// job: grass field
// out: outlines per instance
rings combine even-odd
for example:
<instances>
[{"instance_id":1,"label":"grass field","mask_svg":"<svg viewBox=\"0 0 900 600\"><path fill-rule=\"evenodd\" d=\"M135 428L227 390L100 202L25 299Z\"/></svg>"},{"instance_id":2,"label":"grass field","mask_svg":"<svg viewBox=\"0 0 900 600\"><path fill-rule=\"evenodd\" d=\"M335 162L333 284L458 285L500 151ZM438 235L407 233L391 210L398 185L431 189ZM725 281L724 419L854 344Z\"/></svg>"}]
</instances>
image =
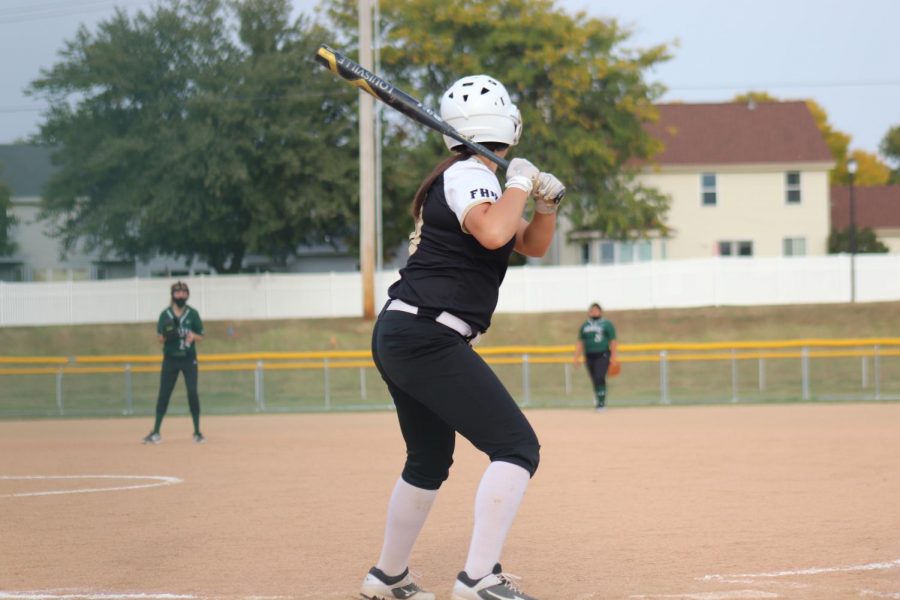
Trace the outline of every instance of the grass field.
<instances>
[{"instance_id":1,"label":"grass field","mask_svg":"<svg viewBox=\"0 0 900 600\"><path fill-rule=\"evenodd\" d=\"M722 307L629 311L607 311L605 315L615 323L621 342L716 341L810 338L887 337L900 334L900 303L868 303L755 307ZM361 319L341 318L335 319L206 322L207 335L201 352L291 351L368 348L372 323ZM0 347L4 356L58 356L108 354L154 354L159 351L155 338L155 324L126 324L47 327L0 327ZM481 345L492 346L523 344L550 345L574 343L575 333L585 314L570 313L498 314Z\"/></svg>"},{"instance_id":2,"label":"grass field","mask_svg":"<svg viewBox=\"0 0 900 600\"><path fill-rule=\"evenodd\" d=\"M892 337L900 335L900 303L873 304L705 308L695 309L606 312L616 325L621 342L747 341L810 338ZM148 414L154 409L159 377L152 364L147 372L131 373L129 395L124 373L68 375L60 380L53 374L0 376L0 417ZM668 399L673 403L767 402L797 401L802 398L800 362L797 358L760 362L755 360L669 363ZM209 322L200 353L284 351L367 350L372 324L364 320L345 318L283 321ZM262 380L266 412L283 412L385 408L391 402L375 369L351 369L266 371ZM58 327L0 328L0 343L4 356L159 355L153 324ZM826 358L811 360L809 400L900 399L900 357L883 357L878 364L878 382L874 381L875 364L858 359ZM519 402L541 407L590 406L590 387L582 369L560 364L548 365L530 364L527 395L522 365L495 365L496 371ZM516 345L571 345L583 313L498 314L481 347ZM205 413L235 413L259 411L254 371L204 372L201 379L201 396ZM627 364L622 376L611 383L611 405L643 405L661 402L660 368L657 363ZM187 411L180 386L170 408L175 415Z\"/></svg>"}]
</instances>

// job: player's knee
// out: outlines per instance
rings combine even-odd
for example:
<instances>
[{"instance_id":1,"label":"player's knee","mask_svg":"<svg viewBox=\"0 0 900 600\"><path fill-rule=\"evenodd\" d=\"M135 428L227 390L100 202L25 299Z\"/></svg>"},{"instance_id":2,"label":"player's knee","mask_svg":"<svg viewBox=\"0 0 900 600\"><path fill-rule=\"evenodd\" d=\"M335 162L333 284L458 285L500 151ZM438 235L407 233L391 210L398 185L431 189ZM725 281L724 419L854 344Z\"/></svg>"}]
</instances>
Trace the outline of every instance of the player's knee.
<instances>
[{"instance_id":1,"label":"player's knee","mask_svg":"<svg viewBox=\"0 0 900 600\"><path fill-rule=\"evenodd\" d=\"M525 469L533 477L538 468L540 460L540 445L535 437L532 442L531 440L517 444L501 451L491 453L490 457L492 461L500 461L512 463Z\"/></svg>"},{"instance_id":2,"label":"player's knee","mask_svg":"<svg viewBox=\"0 0 900 600\"><path fill-rule=\"evenodd\" d=\"M437 490L448 477L450 468L453 462L452 456L449 456L427 452L408 452L407 460L402 473L402 478L411 485L428 490Z\"/></svg>"}]
</instances>

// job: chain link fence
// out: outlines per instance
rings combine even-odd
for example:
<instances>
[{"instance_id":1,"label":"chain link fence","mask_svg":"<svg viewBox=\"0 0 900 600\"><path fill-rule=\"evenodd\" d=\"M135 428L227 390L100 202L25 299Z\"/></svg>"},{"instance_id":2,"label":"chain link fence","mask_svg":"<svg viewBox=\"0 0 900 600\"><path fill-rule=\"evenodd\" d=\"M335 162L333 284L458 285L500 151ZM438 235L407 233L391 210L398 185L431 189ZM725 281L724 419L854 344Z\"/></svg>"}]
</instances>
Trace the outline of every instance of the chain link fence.
<instances>
[{"instance_id":1,"label":"chain link fence","mask_svg":"<svg viewBox=\"0 0 900 600\"><path fill-rule=\"evenodd\" d=\"M609 381L609 406L777 402L900 401L900 338L837 340L800 340L689 344L623 344L618 348L623 374ZM200 396L205 414L362 410L387 410L393 405L368 351L336 351L328 352L213 354L200 356ZM79 356L75 357L0 357L0 418L138 415L154 413L159 382L159 356ZM573 364L573 346L519 346L488 348L478 350L523 407L592 407L592 388L584 366ZM176 414L187 412L186 403L178 400L185 393L177 387L169 410Z\"/></svg>"}]
</instances>

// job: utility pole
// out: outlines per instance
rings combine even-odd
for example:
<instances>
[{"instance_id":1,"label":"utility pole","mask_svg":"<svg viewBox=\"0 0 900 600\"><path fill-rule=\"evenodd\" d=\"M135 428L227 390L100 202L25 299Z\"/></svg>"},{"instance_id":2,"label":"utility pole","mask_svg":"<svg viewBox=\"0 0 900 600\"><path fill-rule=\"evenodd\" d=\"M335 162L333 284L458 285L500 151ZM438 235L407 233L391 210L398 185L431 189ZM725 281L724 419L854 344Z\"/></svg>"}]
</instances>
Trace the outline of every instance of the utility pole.
<instances>
[{"instance_id":1,"label":"utility pole","mask_svg":"<svg viewBox=\"0 0 900 600\"><path fill-rule=\"evenodd\" d=\"M368 320L375 319L374 296L375 232L375 183L374 98L360 89L359 93L360 193L360 269L362 281L363 301L363 317ZM358 0L359 56L359 64L370 72L373 68L372 41L372 0Z\"/></svg>"},{"instance_id":2,"label":"utility pole","mask_svg":"<svg viewBox=\"0 0 900 600\"><path fill-rule=\"evenodd\" d=\"M375 270L376 274L383 270L383 190L382 175L383 171L382 150L382 118L383 104L378 102L375 106L374 140L375 148L375 211L376 239ZM380 12L379 0L373 0L374 18L374 36L373 40L374 56L374 73L381 75L381 59Z\"/></svg>"},{"instance_id":3,"label":"utility pole","mask_svg":"<svg viewBox=\"0 0 900 600\"><path fill-rule=\"evenodd\" d=\"M852 158L847 161L847 168L849 176L849 226L848 239L851 263L850 277L851 295L851 303L856 303L856 270L857 238L855 212L855 208L854 181L857 170L857 161Z\"/></svg>"}]
</instances>

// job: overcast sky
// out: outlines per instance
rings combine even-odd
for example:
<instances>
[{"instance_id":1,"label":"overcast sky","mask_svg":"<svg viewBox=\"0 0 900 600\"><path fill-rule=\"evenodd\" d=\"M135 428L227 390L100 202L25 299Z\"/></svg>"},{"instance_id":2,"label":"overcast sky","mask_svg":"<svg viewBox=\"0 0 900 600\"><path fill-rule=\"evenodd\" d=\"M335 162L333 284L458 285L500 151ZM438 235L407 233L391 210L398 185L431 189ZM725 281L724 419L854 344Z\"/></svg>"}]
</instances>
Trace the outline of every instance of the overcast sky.
<instances>
[{"instance_id":1,"label":"overcast sky","mask_svg":"<svg viewBox=\"0 0 900 600\"><path fill-rule=\"evenodd\" d=\"M825 108L834 127L852 136L851 148L875 152L887 129L900 123L900 0L662 0L563 0L557 2L569 11L583 10L595 17L613 17L634 29L631 45L639 47L674 42L673 59L650 74L652 79L667 85L666 101L712 102L725 101L746 90L766 91L784 99L812 98ZM152 0L0 0L0 143L10 143L35 132L41 118L40 105L22 91L44 68L54 64L65 39L71 39L81 22L91 27L111 14L115 5L132 11L153 5ZM317 3L311 0L294 0L295 12L308 12Z\"/></svg>"}]
</instances>

